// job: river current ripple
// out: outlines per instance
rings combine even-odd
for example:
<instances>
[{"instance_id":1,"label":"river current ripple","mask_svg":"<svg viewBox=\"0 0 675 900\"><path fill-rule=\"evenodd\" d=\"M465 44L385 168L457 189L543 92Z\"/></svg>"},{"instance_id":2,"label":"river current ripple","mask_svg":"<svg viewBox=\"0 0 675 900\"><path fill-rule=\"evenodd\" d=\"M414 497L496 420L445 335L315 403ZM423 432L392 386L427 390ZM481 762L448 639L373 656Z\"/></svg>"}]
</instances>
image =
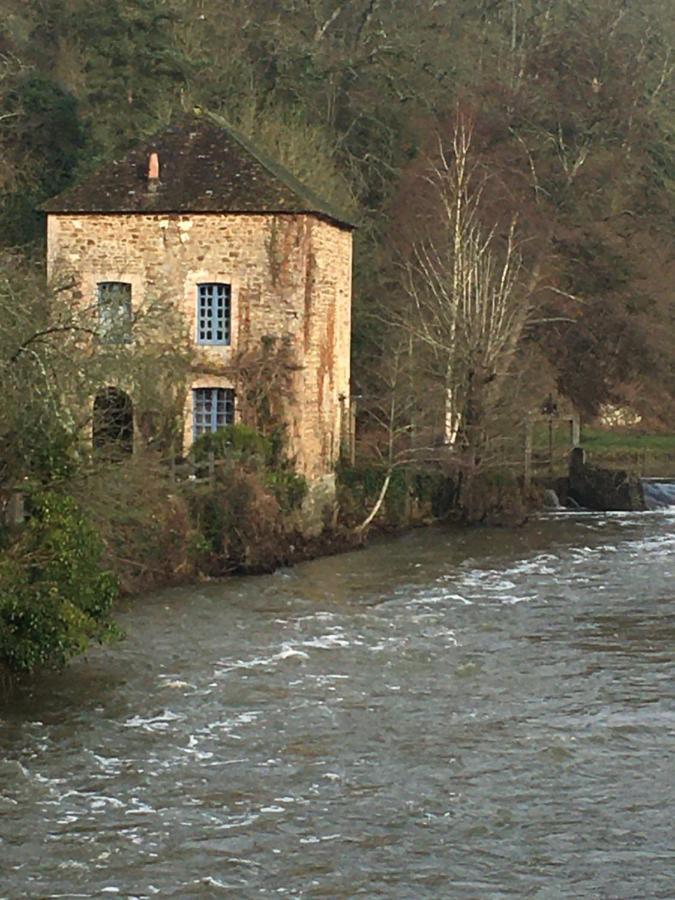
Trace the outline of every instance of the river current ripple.
<instances>
[{"instance_id":1,"label":"river current ripple","mask_svg":"<svg viewBox=\"0 0 675 900\"><path fill-rule=\"evenodd\" d=\"M138 600L120 616L129 638L117 647L97 649L62 675L41 678L0 707L0 897L180 897L602 898L675 897L673 818L675 577L675 511L606 515L550 514L519 531L431 529L375 544L363 552L319 560L269 576L174 590Z\"/></svg>"}]
</instances>

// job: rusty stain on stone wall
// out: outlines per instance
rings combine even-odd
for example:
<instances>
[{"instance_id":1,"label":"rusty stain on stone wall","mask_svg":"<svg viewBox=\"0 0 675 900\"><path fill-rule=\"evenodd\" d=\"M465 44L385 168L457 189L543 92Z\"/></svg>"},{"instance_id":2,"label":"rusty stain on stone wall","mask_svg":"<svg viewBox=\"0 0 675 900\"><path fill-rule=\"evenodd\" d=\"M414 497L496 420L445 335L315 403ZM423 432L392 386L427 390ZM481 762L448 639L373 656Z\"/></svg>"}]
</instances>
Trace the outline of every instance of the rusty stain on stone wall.
<instances>
[{"instance_id":1,"label":"rusty stain on stone wall","mask_svg":"<svg viewBox=\"0 0 675 900\"><path fill-rule=\"evenodd\" d=\"M195 345L194 377L190 386L233 387L236 379L232 369L237 352L258 346L266 335L291 340L299 367L292 377L294 398L288 405L289 453L296 459L298 470L312 479L332 472L340 442L340 395L349 395L349 339L351 296L351 232L313 214L156 213L51 213L48 217L48 266L51 276L67 271L76 277L72 302L95 303L97 281L121 280L132 284L132 303L136 309L160 297L180 309L195 341L197 284L219 280L232 285L232 341L229 347ZM185 442L191 441L190 391L187 392Z\"/></svg>"}]
</instances>

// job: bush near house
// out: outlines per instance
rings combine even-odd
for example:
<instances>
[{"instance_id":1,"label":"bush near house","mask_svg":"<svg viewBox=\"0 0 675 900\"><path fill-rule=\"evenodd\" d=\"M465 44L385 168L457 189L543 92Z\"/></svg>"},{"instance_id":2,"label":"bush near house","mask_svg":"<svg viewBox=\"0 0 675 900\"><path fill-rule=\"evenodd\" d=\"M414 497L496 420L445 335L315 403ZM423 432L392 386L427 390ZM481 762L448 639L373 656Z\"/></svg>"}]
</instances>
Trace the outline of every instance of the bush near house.
<instances>
[{"instance_id":1,"label":"bush near house","mask_svg":"<svg viewBox=\"0 0 675 900\"><path fill-rule=\"evenodd\" d=\"M193 444L191 454L196 462L206 462L210 453L217 459L227 459L232 462L238 461L244 464L255 466L269 466L272 462L274 449L272 440L264 436L249 426L242 424L224 426L217 431L204 433Z\"/></svg>"},{"instance_id":2,"label":"bush near house","mask_svg":"<svg viewBox=\"0 0 675 900\"><path fill-rule=\"evenodd\" d=\"M199 543L198 530L190 515L189 504L179 485L172 481L169 466L153 451L140 451L120 463L99 463L71 483L70 488L88 519L100 537L103 549L102 563L118 577L121 595L135 595L165 586L184 583L196 576L194 547Z\"/></svg>"},{"instance_id":3,"label":"bush near house","mask_svg":"<svg viewBox=\"0 0 675 900\"><path fill-rule=\"evenodd\" d=\"M111 609L118 590L116 576L101 567L103 546L72 498L52 492L37 494L31 498L31 516L27 525L14 540L5 533L3 554L0 560L0 670L11 673L24 673L43 666L61 666L72 657L84 651L91 641L103 642L117 636L118 632L111 618Z\"/></svg>"},{"instance_id":4,"label":"bush near house","mask_svg":"<svg viewBox=\"0 0 675 900\"><path fill-rule=\"evenodd\" d=\"M200 540L196 561L199 571L210 576L220 576L234 572L256 572L267 571L276 566L283 551L286 532L284 520L278 501L266 488L256 473L236 464L219 468L214 484L196 488L189 499L191 515L195 523Z\"/></svg>"},{"instance_id":5,"label":"bush near house","mask_svg":"<svg viewBox=\"0 0 675 900\"><path fill-rule=\"evenodd\" d=\"M198 464L212 458L214 465L213 479L207 484L186 490L192 518L201 540L197 562L198 568L207 574L219 575L234 571L256 572L271 570L285 555L289 542L289 535L294 535L298 529L297 513L307 492L306 480L296 473L288 460L283 457L274 439L260 434L249 426L237 424L200 436L193 446L192 455Z\"/></svg>"}]
</instances>

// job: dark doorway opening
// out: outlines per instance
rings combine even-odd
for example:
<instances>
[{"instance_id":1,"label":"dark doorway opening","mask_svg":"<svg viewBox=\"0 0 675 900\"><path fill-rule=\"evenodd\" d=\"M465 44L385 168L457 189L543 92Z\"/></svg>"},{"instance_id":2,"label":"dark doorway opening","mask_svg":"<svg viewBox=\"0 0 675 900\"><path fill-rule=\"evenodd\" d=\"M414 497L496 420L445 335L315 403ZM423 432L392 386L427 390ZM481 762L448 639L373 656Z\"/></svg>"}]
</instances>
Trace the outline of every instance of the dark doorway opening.
<instances>
[{"instance_id":1,"label":"dark doorway opening","mask_svg":"<svg viewBox=\"0 0 675 900\"><path fill-rule=\"evenodd\" d=\"M123 391L114 387L107 387L96 396L93 406L93 446L95 451L109 458L120 458L131 454L133 450L134 425L133 418L133 404L130 397Z\"/></svg>"}]
</instances>

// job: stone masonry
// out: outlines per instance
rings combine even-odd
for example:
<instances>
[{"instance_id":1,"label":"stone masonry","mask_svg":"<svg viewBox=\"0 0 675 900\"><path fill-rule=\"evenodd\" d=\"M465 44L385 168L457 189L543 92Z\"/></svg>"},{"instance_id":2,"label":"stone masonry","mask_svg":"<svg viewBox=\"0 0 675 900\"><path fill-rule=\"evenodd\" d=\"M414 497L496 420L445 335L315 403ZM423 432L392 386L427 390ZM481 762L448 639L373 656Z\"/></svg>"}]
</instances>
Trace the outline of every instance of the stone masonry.
<instances>
[{"instance_id":1,"label":"stone masonry","mask_svg":"<svg viewBox=\"0 0 675 900\"><path fill-rule=\"evenodd\" d=\"M97 310L99 285L118 281L130 286L133 316L155 301L180 311L194 348L193 367L186 391L184 449L188 449L193 437L192 388L229 388L235 391L235 421L247 421L245 368L240 361L271 345L287 348L291 364L283 398L273 398L283 410L289 453L297 468L324 496L330 491L349 405L352 224L281 167L263 157L256 148L221 121L206 117L178 122L47 203L47 270L52 279L64 275L74 280L73 301ZM198 285L228 284L230 293L230 344L198 344L197 340Z\"/></svg>"},{"instance_id":2,"label":"stone masonry","mask_svg":"<svg viewBox=\"0 0 675 900\"><path fill-rule=\"evenodd\" d=\"M352 246L351 232L311 214L154 214L121 213L109 214L48 214L48 272L53 277L62 271L78 278L75 290L87 305L96 303L97 282L122 281L131 283L134 310L157 298L177 305L183 312L191 335L195 335L197 285L202 282L225 282L232 286L232 338L230 346L196 346L193 380L187 387L236 387L232 364L239 351L259 347L264 336L289 337L299 367L294 380L294 396L287 405L289 449L299 472L311 480L331 473L339 453L344 400L349 394L349 374ZM192 441L191 391L187 391L185 414L185 447Z\"/></svg>"}]
</instances>

